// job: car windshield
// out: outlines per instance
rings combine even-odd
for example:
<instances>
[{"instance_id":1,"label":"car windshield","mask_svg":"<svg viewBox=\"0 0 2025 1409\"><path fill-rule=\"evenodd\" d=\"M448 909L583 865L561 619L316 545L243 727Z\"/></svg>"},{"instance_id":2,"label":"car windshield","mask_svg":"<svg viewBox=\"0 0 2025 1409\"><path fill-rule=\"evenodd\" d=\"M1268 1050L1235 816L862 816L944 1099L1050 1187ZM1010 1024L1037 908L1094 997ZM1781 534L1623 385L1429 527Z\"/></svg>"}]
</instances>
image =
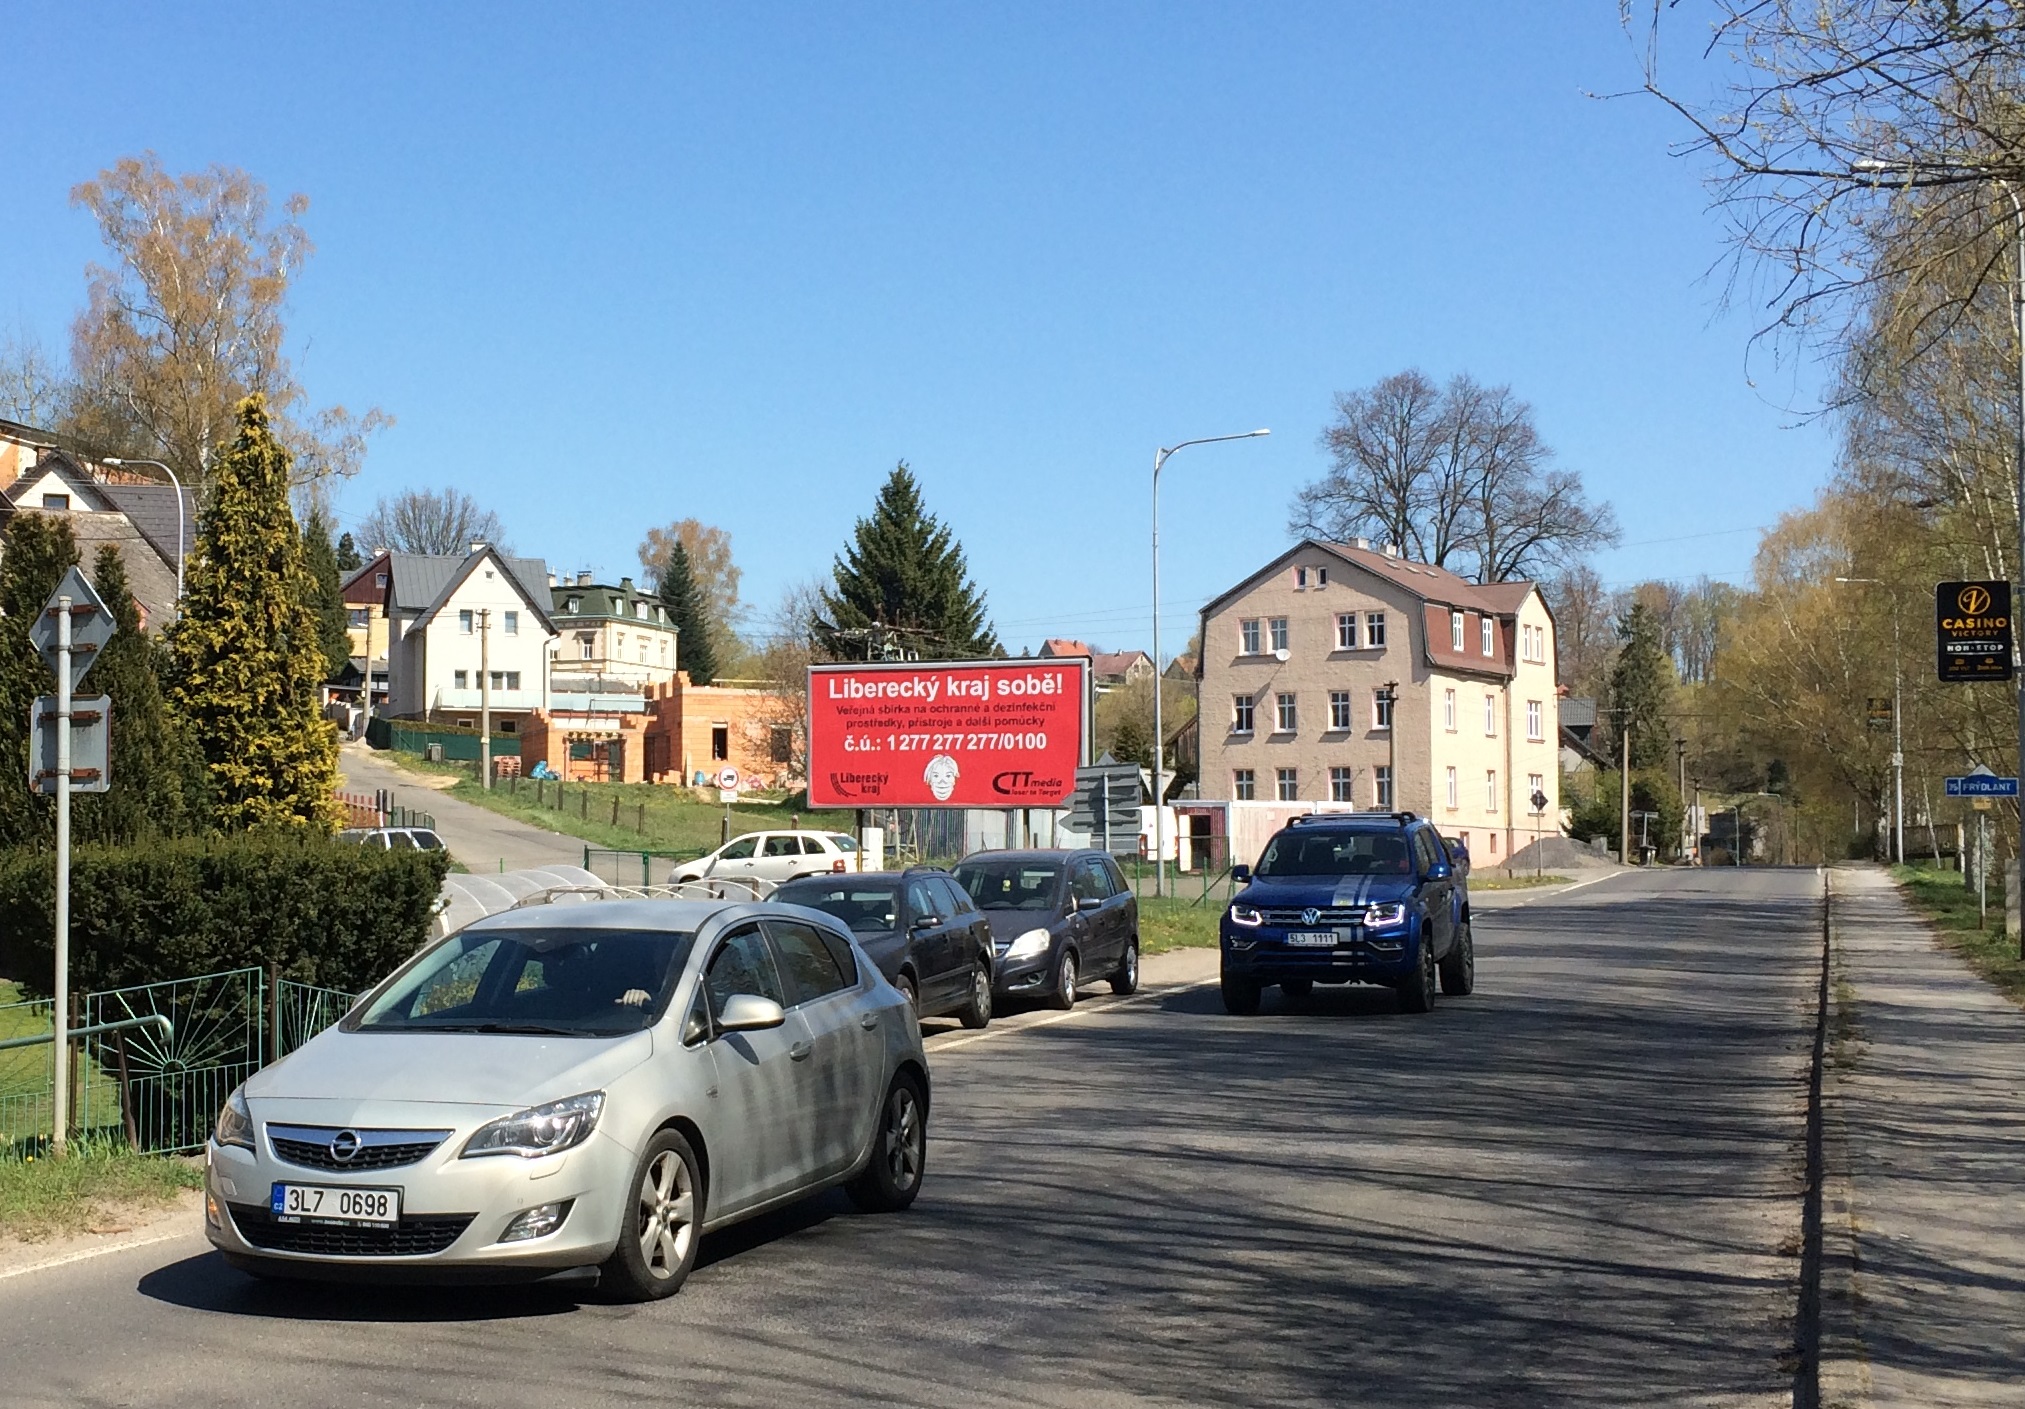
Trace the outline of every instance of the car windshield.
<instances>
[{"instance_id":1,"label":"car windshield","mask_svg":"<svg viewBox=\"0 0 2025 1409\"><path fill-rule=\"evenodd\" d=\"M1404 875L1410 872L1408 845L1404 833L1369 831L1291 831L1282 831L1270 841L1254 873L1261 877Z\"/></svg>"},{"instance_id":2,"label":"car windshield","mask_svg":"<svg viewBox=\"0 0 2025 1409\"><path fill-rule=\"evenodd\" d=\"M775 902L805 906L826 912L842 921L856 934L891 933L897 926L897 886L890 884L804 880L790 883L777 889L771 898Z\"/></svg>"},{"instance_id":3,"label":"car windshield","mask_svg":"<svg viewBox=\"0 0 2025 1409\"><path fill-rule=\"evenodd\" d=\"M658 1018L692 945L693 932L584 927L467 929L444 940L403 973L346 1028L357 1032L438 1031L605 1036L640 1031Z\"/></svg>"},{"instance_id":4,"label":"car windshield","mask_svg":"<svg viewBox=\"0 0 2025 1409\"><path fill-rule=\"evenodd\" d=\"M963 862L952 873L979 908L985 910L1022 910L1045 911L1053 909L1061 865L1054 862L981 860Z\"/></svg>"}]
</instances>

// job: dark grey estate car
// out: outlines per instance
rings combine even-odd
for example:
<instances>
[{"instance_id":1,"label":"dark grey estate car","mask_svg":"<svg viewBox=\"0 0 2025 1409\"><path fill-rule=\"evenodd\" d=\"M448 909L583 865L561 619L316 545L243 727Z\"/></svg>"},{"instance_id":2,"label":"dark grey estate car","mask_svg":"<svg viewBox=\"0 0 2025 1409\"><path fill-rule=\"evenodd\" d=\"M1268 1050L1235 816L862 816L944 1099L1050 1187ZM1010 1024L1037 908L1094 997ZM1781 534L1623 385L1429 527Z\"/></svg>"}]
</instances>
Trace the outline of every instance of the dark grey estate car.
<instances>
[{"instance_id":1,"label":"dark grey estate car","mask_svg":"<svg viewBox=\"0 0 2025 1409\"><path fill-rule=\"evenodd\" d=\"M953 868L953 876L989 921L996 952L996 989L1003 996L1047 998L1057 1008L1072 1008L1082 982L1107 977L1115 994L1136 992L1140 974L1137 900L1112 857L1100 850L1023 850L972 854Z\"/></svg>"},{"instance_id":2,"label":"dark grey estate car","mask_svg":"<svg viewBox=\"0 0 2025 1409\"><path fill-rule=\"evenodd\" d=\"M910 1000L921 1018L955 1013L966 1027L985 1028L992 1014L994 958L992 932L983 915L948 873L932 868L912 868L902 872L874 872L803 877L783 884L769 897L770 903L803 906L823 912L844 923L886 978Z\"/></svg>"}]
</instances>

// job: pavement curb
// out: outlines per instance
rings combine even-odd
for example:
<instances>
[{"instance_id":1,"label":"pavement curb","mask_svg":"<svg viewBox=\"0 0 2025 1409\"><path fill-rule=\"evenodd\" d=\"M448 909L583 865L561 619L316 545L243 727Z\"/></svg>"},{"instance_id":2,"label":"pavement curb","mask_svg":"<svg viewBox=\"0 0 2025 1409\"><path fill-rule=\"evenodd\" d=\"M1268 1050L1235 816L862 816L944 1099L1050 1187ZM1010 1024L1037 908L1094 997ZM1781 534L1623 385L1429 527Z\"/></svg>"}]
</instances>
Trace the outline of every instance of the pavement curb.
<instances>
[{"instance_id":1,"label":"pavement curb","mask_svg":"<svg viewBox=\"0 0 2025 1409\"><path fill-rule=\"evenodd\" d=\"M1843 1082L1859 1055L1853 990L1847 981L1835 908L1837 871L1831 867L1824 872L1824 1045L1820 1078L1820 1207L1818 1403L1824 1409L1869 1409L1873 1402L1870 1369L1862 1338L1862 1300L1859 1226L1843 1097Z\"/></svg>"}]
</instances>

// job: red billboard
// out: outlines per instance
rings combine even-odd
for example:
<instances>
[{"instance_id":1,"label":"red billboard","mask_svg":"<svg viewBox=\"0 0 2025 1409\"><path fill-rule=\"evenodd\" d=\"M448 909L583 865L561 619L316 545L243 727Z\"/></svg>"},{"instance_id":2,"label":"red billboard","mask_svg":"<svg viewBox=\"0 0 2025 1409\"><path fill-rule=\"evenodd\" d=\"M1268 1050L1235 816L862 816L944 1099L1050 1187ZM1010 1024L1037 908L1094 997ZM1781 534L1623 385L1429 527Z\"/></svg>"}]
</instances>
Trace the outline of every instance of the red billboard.
<instances>
[{"instance_id":1,"label":"red billboard","mask_svg":"<svg viewBox=\"0 0 2025 1409\"><path fill-rule=\"evenodd\" d=\"M810 805L820 807L1055 807L1070 799L1083 756L1088 712L1087 659L958 662L895 662L811 666L809 678L809 751Z\"/></svg>"}]
</instances>

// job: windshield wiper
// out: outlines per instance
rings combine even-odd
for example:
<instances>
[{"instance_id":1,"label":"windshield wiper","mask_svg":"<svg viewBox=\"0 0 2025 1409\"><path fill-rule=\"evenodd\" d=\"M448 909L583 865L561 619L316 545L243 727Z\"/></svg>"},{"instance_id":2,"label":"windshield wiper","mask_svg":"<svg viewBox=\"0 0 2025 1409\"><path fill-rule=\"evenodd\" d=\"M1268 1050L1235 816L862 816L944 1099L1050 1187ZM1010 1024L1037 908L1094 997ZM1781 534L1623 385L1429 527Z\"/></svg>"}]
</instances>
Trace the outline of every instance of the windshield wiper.
<instances>
[{"instance_id":1,"label":"windshield wiper","mask_svg":"<svg viewBox=\"0 0 2025 1409\"><path fill-rule=\"evenodd\" d=\"M589 1035L586 1030L538 1023L486 1022L430 1025L427 1030L469 1032L485 1034L582 1036Z\"/></svg>"}]
</instances>

